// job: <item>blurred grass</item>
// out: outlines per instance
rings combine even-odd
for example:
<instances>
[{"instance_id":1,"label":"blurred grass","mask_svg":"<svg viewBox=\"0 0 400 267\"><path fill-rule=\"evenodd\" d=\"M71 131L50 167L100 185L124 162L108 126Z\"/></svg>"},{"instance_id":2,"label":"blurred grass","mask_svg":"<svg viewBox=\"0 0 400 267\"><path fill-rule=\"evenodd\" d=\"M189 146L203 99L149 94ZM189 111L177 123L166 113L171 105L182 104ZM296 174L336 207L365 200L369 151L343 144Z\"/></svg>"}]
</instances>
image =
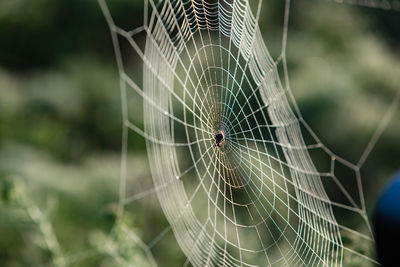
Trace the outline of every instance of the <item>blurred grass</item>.
<instances>
[{"instance_id":1,"label":"blurred grass","mask_svg":"<svg viewBox=\"0 0 400 267\"><path fill-rule=\"evenodd\" d=\"M64 256L73 255L77 252L96 251L91 256L75 262L76 266L112 266L118 263L135 262L138 266L149 262L149 258L137 242L131 242L125 231L127 226L140 238L149 240L167 225L155 198L142 206L128 207L128 216L113 229L118 198L121 139L121 113L118 76L108 29L96 1L86 0L63 1L59 0L2 0L0 4L0 182L2 199L0 206L0 266L33 266L60 263L44 244L46 237L26 211L33 207L38 208L48 219ZM305 118L326 145L336 153L353 161L357 160L399 87L400 61L400 36L396 25L400 25L400 16L393 11L381 11L321 1L293 1L287 49L291 87ZM376 196L391 174L399 168L400 148L400 113L399 109L362 170L363 180L369 211L373 208ZM130 156L128 161L132 176L127 191L131 194L145 190L151 180L146 161L144 140L133 134L129 141ZM267 45L279 51L282 25L282 3L275 1L268 7L265 2L262 16ZM111 3L112 12L118 19L118 24L127 28L141 25L142 1L119 0ZM171 265L183 264L184 259L172 235L154 249L156 259ZM133 116L133 120L140 124L140 117ZM131 62L131 69L141 68Z\"/></svg>"}]
</instances>

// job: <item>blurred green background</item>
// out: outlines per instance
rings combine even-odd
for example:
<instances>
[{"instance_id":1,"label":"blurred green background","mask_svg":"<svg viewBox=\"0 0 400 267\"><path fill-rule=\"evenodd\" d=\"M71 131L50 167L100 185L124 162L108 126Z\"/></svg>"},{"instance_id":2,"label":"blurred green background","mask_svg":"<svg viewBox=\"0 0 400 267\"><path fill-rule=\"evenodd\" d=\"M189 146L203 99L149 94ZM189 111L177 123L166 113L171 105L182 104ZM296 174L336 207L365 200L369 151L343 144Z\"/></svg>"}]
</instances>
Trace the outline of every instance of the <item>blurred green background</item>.
<instances>
[{"instance_id":1,"label":"blurred green background","mask_svg":"<svg viewBox=\"0 0 400 267\"><path fill-rule=\"evenodd\" d=\"M97 2L93 0L1 0L0 6L0 266L43 266L67 263L77 266L112 266L133 261L137 267L149 264L145 251L125 233L125 227L113 228L118 200L121 141L121 111L118 75L109 30ZM356 163L400 86L400 12L372 9L323 1L298 0L292 2L287 52L290 82L295 97L304 117L329 149L352 162ZM400 112L399 108L361 171L368 209L371 213L377 196L394 172L400 168ZM167 223L155 198L143 205L131 206L122 220L141 238L150 240L166 227ZM140 193L151 186L144 140L133 133L129 140L128 164L134 177L126 190ZM263 4L260 23L268 47L275 58L280 54L284 1L268 1ZM118 25L132 29L142 24L143 3L139 0L116 0L108 3ZM186 261L170 231L152 251L157 262L164 266L182 265ZM138 62L130 62L132 69L141 67Z\"/></svg>"}]
</instances>

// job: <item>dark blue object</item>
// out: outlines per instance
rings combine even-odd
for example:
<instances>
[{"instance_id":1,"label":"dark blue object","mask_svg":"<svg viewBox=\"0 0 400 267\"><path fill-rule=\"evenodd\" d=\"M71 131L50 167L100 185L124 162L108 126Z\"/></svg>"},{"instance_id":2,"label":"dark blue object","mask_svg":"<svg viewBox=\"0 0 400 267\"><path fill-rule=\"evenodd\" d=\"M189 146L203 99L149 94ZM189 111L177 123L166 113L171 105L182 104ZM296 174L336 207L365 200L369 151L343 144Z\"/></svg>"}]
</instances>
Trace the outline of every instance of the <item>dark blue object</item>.
<instances>
[{"instance_id":1,"label":"dark blue object","mask_svg":"<svg viewBox=\"0 0 400 267\"><path fill-rule=\"evenodd\" d=\"M377 203L374 216L374 228L376 243L377 256L381 264L386 267L400 267L400 171L395 176L393 180L382 193Z\"/></svg>"}]
</instances>

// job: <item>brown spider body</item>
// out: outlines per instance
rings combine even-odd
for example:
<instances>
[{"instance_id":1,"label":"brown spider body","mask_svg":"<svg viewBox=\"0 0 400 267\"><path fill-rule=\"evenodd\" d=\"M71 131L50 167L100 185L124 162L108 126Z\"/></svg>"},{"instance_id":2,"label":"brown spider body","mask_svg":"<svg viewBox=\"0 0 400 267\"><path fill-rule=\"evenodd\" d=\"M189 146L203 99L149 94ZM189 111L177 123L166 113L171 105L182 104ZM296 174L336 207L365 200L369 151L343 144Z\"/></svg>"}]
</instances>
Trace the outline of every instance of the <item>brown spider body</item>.
<instances>
[{"instance_id":1,"label":"brown spider body","mask_svg":"<svg viewBox=\"0 0 400 267\"><path fill-rule=\"evenodd\" d=\"M225 141L224 139L225 139L224 133L222 131L218 131L215 135L214 137L215 145L218 147L222 147L224 145Z\"/></svg>"}]
</instances>

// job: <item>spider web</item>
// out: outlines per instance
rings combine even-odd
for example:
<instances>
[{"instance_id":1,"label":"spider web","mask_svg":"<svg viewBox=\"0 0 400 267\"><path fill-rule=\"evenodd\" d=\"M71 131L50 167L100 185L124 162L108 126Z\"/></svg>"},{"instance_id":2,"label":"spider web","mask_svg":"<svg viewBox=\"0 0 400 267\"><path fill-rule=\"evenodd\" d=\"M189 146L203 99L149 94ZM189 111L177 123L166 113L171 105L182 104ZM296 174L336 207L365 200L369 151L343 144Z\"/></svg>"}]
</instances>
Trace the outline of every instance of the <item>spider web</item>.
<instances>
[{"instance_id":1,"label":"spider web","mask_svg":"<svg viewBox=\"0 0 400 267\"><path fill-rule=\"evenodd\" d=\"M334 154L321 142L301 115L290 89L286 59L286 48L290 1L286 0L281 53L277 59L272 58L264 41L258 24L262 2L241 0L197 1L145 1L144 25L131 31L124 30L115 24L104 0L99 1L111 30L120 77L123 120L123 138L119 213L121 217L127 205L155 193L170 225L146 245L131 231L134 238L148 255L150 264L156 265L150 250L171 230L187 259L186 264L197 266L255 266L259 265L278 266L342 266L346 257L357 257L368 263L377 263L370 252L362 253L347 246L342 239L346 237L373 244L373 237L366 210L360 173L360 169L395 111L399 95L393 101L357 164L352 163ZM127 194L128 135L132 131L144 137L152 176L153 188L132 195ZM142 85L134 81L132 70L126 67L121 46L123 39L143 62ZM137 125L130 118L130 104L127 96L132 93L139 96L143 106L143 125ZM365 231L358 230L342 221L347 215L360 219ZM356 184L356 193L349 190L343 173ZM314 157L323 158L327 163L325 169L316 167ZM336 199L328 194L327 186L342 197ZM145 35L144 47L134 38ZM221 134L223 140L216 142L216 134ZM376 2L353 2L357 4L380 3ZM388 6L374 4L383 8Z\"/></svg>"}]
</instances>

